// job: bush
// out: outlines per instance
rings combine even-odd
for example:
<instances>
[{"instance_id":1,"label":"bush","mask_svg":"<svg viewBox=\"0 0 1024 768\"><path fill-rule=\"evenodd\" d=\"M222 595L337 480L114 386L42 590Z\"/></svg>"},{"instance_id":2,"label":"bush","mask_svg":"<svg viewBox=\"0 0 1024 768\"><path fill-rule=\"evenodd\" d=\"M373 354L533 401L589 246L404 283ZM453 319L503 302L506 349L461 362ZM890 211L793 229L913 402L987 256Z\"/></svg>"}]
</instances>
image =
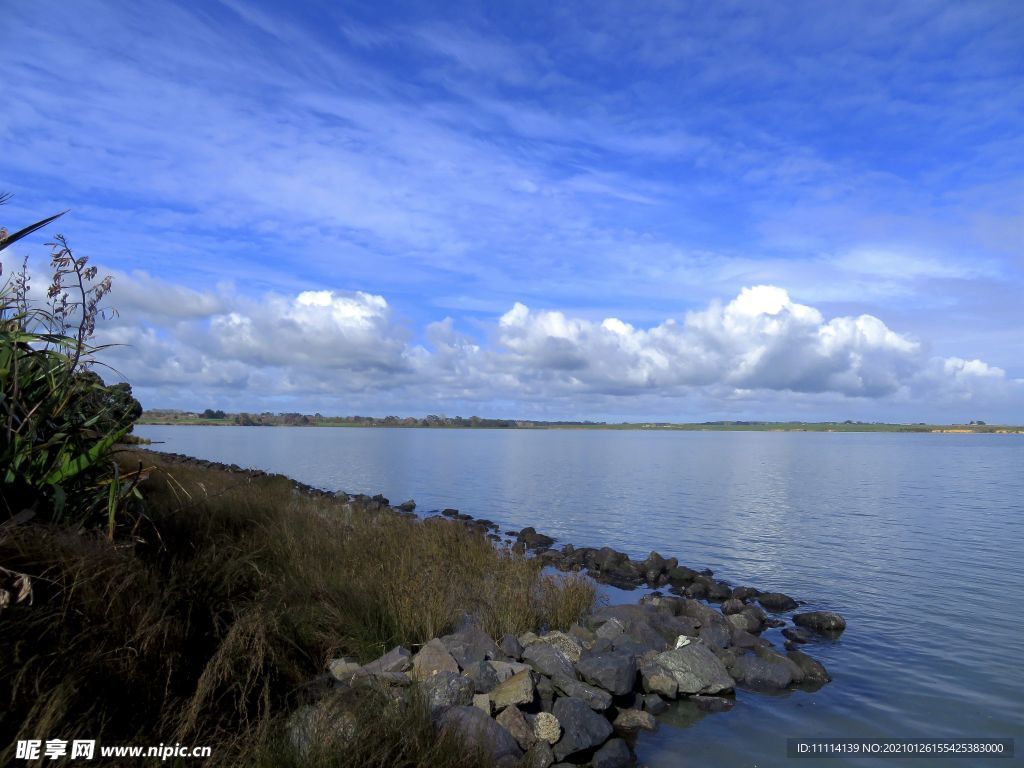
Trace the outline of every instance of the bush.
<instances>
[{"instance_id":1,"label":"bush","mask_svg":"<svg viewBox=\"0 0 1024 768\"><path fill-rule=\"evenodd\" d=\"M112 536L116 510L123 508L129 493L108 456L112 447L129 429L142 410L126 383L107 388L91 369L95 349L89 343L102 312L100 304L112 285L109 277L97 281L97 270L85 258L75 257L63 236L58 235L51 245L52 276L45 304L31 300L27 265L9 277L0 288L0 473L0 511L23 520L38 515L50 520L87 526L105 522ZM0 251L57 217L51 217L11 235L0 229Z\"/></svg>"}]
</instances>

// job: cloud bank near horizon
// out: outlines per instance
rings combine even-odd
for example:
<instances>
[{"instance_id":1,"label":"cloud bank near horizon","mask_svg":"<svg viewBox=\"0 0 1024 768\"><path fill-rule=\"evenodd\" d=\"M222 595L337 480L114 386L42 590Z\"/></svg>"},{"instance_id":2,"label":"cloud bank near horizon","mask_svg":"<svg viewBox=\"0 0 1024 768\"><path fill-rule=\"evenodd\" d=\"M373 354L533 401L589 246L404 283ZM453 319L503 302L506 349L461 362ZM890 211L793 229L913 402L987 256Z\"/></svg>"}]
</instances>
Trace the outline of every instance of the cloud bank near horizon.
<instances>
[{"instance_id":1,"label":"cloud bank near horizon","mask_svg":"<svg viewBox=\"0 0 1024 768\"><path fill-rule=\"evenodd\" d=\"M448 316L419 329L408 326L385 297L361 291L309 290L290 295L270 293L255 299L236 295L229 287L202 293L137 273L117 276L120 315L103 332L102 342L117 344L104 359L125 375L148 407L228 407L261 411L264 403L276 403L281 409L348 413L421 397L437 411L454 408L489 412L497 401L504 411L527 411L541 404L551 413L589 408L592 417L631 412L642 418L652 400L733 403L731 407L777 409L780 394L843 408L852 402L896 404L910 412L921 408L982 409L1019 404L1024 398L1024 383L979 359L932 355L927 343L888 327L882 319L869 315L827 317L817 308L795 301L784 288L768 285L745 287L735 297L641 328L611 316L597 322L555 309L533 309L520 302L468 331Z\"/></svg>"}]
</instances>

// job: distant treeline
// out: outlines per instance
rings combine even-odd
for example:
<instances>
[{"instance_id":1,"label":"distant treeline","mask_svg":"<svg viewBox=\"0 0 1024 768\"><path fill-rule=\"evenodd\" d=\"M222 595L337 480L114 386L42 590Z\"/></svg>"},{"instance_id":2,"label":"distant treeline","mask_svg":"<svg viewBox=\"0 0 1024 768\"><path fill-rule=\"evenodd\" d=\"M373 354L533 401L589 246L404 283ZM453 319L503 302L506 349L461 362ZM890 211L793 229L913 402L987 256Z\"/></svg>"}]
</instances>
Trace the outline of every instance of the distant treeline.
<instances>
[{"instance_id":1,"label":"distant treeline","mask_svg":"<svg viewBox=\"0 0 1024 768\"><path fill-rule=\"evenodd\" d=\"M402 427L485 428L524 428L548 426L605 426L605 422L583 421L578 422L566 421L541 422L510 419L497 419L472 416L467 418L459 416L452 417L431 414L421 418L392 416L380 417L355 415L347 416L324 416L320 414L282 413L228 413L222 410L207 409L200 412L158 409L144 411L140 423L173 423L186 424L195 423L228 424L244 426L369 426Z\"/></svg>"},{"instance_id":2,"label":"distant treeline","mask_svg":"<svg viewBox=\"0 0 1024 768\"><path fill-rule=\"evenodd\" d=\"M138 422L144 424L183 424L262 426L387 427L521 429L559 429L663 430L686 431L799 431L844 432L971 432L975 433L1022 432L1024 427L988 424L980 420L948 425L929 424L924 422L906 423L865 422L852 420L825 422L728 420L683 423L675 422L653 422L613 423L594 421L549 421L432 415L423 417L325 416L321 414L283 413L229 413L215 408L196 412L164 409L145 410Z\"/></svg>"}]
</instances>

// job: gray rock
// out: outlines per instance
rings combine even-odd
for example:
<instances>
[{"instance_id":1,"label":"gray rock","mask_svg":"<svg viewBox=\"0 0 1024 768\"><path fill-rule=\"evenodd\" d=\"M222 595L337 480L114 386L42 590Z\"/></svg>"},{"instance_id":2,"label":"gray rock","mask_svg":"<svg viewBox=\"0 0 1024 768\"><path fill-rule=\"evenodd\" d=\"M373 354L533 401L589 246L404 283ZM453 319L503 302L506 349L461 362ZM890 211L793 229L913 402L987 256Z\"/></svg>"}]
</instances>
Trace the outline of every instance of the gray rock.
<instances>
[{"instance_id":1,"label":"gray rock","mask_svg":"<svg viewBox=\"0 0 1024 768\"><path fill-rule=\"evenodd\" d=\"M679 685L673 673L665 667L655 662L648 662L643 665L640 670L643 692L658 694L672 700L677 698L679 691Z\"/></svg>"},{"instance_id":2,"label":"gray rock","mask_svg":"<svg viewBox=\"0 0 1024 768\"><path fill-rule=\"evenodd\" d=\"M626 626L624 622L617 618L612 618L605 622L594 632L598 638L602 638L611 641L624 634L626 630Z\"/></svg>"},{"instance_id":3,"label":"gray rock","mask_svg":"<svg viewBox=\"0 0 1024 768\"><path fill-rule=\"evenodd\" d=\"M494 671L498 678L499 683L503 682L512 676L526 670L531 669L529 665L516 662L489 661L484 663L490 666Z\"/></svg>"},{"instance_id":4,"label":"gray rock","mask_svg":"<svg viewBox=\"0 0 1024 768\"><path fill-rule=\"evenodd\" d=\"M542 675L537 675L536 684L537 699L539 699L541 709L546 712L551 712L556 694L551 678L546 677Z\"/></svg>"},{"instance_id":5,"label":"gray rock","mask_svg":"<svg viewBox=\"0 0 1024 768\"><path fill-rule=\"evenodd\" d=\"M407 512L412 512L416 507L416 501L410 499L397 506L397 508L402 511Z\"/></svg>"},{"instance_id":6,"label":"gray rock","mask_svg":"<svg viewBox=\"0 0 1024 768\"><path fill-rule=\"evenodd\" d=\"M641 701L642 706L645 711L649 712L653 715L657 715L665 712L668 708L668 704L656 693L650 693L642 696Z\"/></svg>"},{"instance_id":7,"label":"gray rock","mask_svg":"<svg viewBox=\"0 0 1024 768\"><path fill-rule=\"evenodd\" d=\"M721 661L706 646L699 642L692 642L688 645L659 654L656 658L656 663L670 672L678 685L680 694L717 693L731 690L734 686L734 682Z\"/></svg>"},{"instance_id":8,"label":"gray rock","mask_svg":"<svg viewBox=\"0 0 1024 768\"><path fill-rule=\"evenodd\" d=\"M466 668L472 664L484 660L501 658L503 654L488 634L475 625L469 625L457 632L443 637L440 640L462 669Z\"/></svg>"},{"instance_id":9,"label":"gray rock","mask_svg":"<svg viewBox=\"0 0 1024 768\"><path fill-rule=\"evenodd\" d=\"M483 693L481 694L475 694L472 699L472 705L478 708L489 716L492 714L492 703L488 694Z\"/></svg>"},{"instance_id":10,"label":"gray rock","mask_svg":"<svg viewBox=\"0 0 1024 768\"><path fill-rule=\"evenodd\" d=\"M636 709L624 709L619 711L613 722L613 728L618 731L626 732L642 730L653 731L657 729L657 723L653 715L649 712Z\"/></svg>"},{"instance_id":11,"label":"gray rock","mask_svg":"<svg viewBox=\"0 0 1024 768\"><path fill-rule=\"evenodd\" d=\"M425 680L441 672L452 672L457 673L461 670L455 658L450 654L441 640L435 638L427 643L412 658L412 669L410 676L416 680Z\"/></svg>"},{"instance_id":12,"label":"gray rock","mask_svg":"<svg viewBox=\"0 0 1024 768\"><path fill-rule=\"evenodd\" d=\"M837 613L826 611L814 611L794 614L792 618L796 625L831 635L838 635L846 629L846 620Z\"/></svg>"},{"instance_id":13,"label":"gray rock","mask_svg":"<svg viewBox=\"0 0 1024 768\"><path fill-rule=\"evenodd\" d=\"M472 681L456 672L442 671L424 680L421 686L432 714L436 716L448 709L455 706L468 706L473 704L473 695Z\"/></svg>"},{"instance_id":14,"label":"gray rock","mask_svg":"<svg viewBox=\"0 0 1024 768\"><path fill-rule=\"evenodd\" d=\"M533 703L535 688L532 671L527 670L514 675L493 689L489 695L497 712L506 707Z\"/></svg>"},{"instance_id":15,"label":"gray rock","mask_svg":"<svg viewBox=\"0 0 1024 768\"><path fill-rule=\"evenodd\" d=\"M765 608L770 611L779 612L788 611L797 607L797 602L792 598L782 593L774 592L762 593L757 597L758 602Z\"/></svg>"},{"instance_id":16,"label":"gray rock","mask_svg":"<svg viewBox=\"0 0 1024 768\"><path fill-rule=\"evenodd\" d=\"M614 695L621 695L629 693L633 690L636 680L636 665L634 656L618 653L590 656L580 661L576 666L577 671L584 681L608 691Z\"/></svg>"},{"instance_id":17,"label":"gray rock","mask_svg":"<svg viewBox=\"0 0 1024 768\"><path fill-rule=\"evenodd\" d=\"M831 677L824 665L801 651L796 649L791 649L787 651L787 657L801 669L804 675L802 683L806 685L819 686L831 681Z\"/></svg>"},{"instance_id":18,"label":"gray rock","mask_svg":"<svg viewBox=\"0 0 1024 768\"><path fill-rule=\"evenodd\" d=\"M475 692L479 694L484 694L489 693L497 687L502 681L491 662L483 661L472 665L465 670L465 674L473 683Z\"/></svg>"},{"instance_id":19,"label":"gray rock","mask_svg":"<svg viewBox=\"0 0 1024 768\"><path fill-rule=\"evenodd\" d=\"M740 599L734 597L724 601L721 606L722 613L726 615L736 614L743 610L747 605Z\"/></svg>"},{"instance_id":20,"label":"gray rock","mask_svg":"<svg viewBox=\"0 0 1024 768\"><path fill-rule=\"evenodd\" d=\"M368 673L373 674L377 672L405 672L411 668L411 652L405 648L400 646L392 649L382 656L374 661L364 665L363 669Z\"/></svg>"},{"instance_id":21,"label":"gray rock","mask_svg":"<svg viewBox=\"0 0 1024 768\"><path fill-rule=\"evenodd\" d=\"M700 638L707 646L715 648L726 648L731 642L733 628L727 621L725 624L716 622L701 626L698 632ZM731 616L727 619L732 620L735 616Z\"/></svg>"},{"instance_id":22,"label":"gray rock","mask_svg":"<svg viewBox=\"0 0 1024 768\"><path fill-rule=\"evenodd\" d=\"M558 720L563 730L561 738L554 746L553 752L557 760L562 760L569 756L601 745L611 736L613 729L607 719L593 711L583 700L572 697L565 697L555 700L553 713Z\"/></svg>"},{"instance_id":23,"label":"gray rock","mask_svg":"<svg viewBox=\"0 0 1024 768\"><path fill-rule=\"evenodd\" d=\"M538 741L527 752L522 759L520 764L520 768L550 768L554 763L555 759L550 745L542 741Z\"/></svg>"},{"instance_id":24,"label":"gray rock","mask_svg":"<svg viewBox=\"0 0 1024 768\"><path fill-rule=\"evenodd\" d=\"M783 636L793 643L804 644L813 642L816 638L815 633L808 629L801 627L788 627L782 630Z\"/></svg>"},{"instance_id":25,"label":"gray rock","mask_svg":"<svg viewBox=\"0 0 1024 768\"><path fill-rule=\"evenodd\" d=\"M596 711L604 711L612 705L612 695L606 691L579 681L575 679L562 676L557 676L551 679L555 691L564 696L580 698L586 702L590 708Z\"/></svg>"},{"instance_id":26,"label":"gray rock","mask_svg":"<svg viewBox=\"0 0 1024 768\"><path fill-rule=\"evenodd\" d=\"M455 706L445 712L440 719L441 731L454 732L472 749L485 750L495 762L508 757L516 759L522 756L522 751L511 734L479 709L471 706Z\"/></svg>"},{"instance_id":27,"label":"gray rock","mask_svg":"<svg viewBox=\"0 0 1024 768\"><path fill-rule=\"evenodd\" d=\"M517 660L521 659L523 648L518 639L514 635L508 634L500 639L499 648L504 655L510 658Z\"/></svg>"},{"instance_id":28,"label":"gray rock","mask_svg":"<svg viewBox=\"0 0 1024 768\"><path fill-rule=\"evenodd\" d=\"M575 663L579 661L582 650L582 644L571 636L565 633L558 631L544 633L539 638L539 642L549 644L561 650L570 661Z\"/></svg>"},{"instance_id":29,"label":"gray rock","mask_svg":"<svg viewBox=\"0 0 1024 768\"><path fill-rule=\"evenodd\" d=\"M523 661L542 674L548 677L559 675L572 678L576 678L576 672L572 663L561 650L554 646L546 643L537 642L528 646L523 653Z\"/></svg>"},{"instance_id":30,"label":"gray rock","mask_svg":"<svg viewBox=\"0 0 1024 768\"><path fill-rule=\"evenodd\" d=\"M617 738L609 741L596 752L591 761L592 768L627 768L633 765L633 758L626 743L623 739Z\"/></svg>"},{"instance_id":31,"label":"gray rock","mask_svg":"<svg viewBox=\"0 0 1024 768\"><path fill-rule=\"evenodd\" d=\"M530 749L537 740L532 728L526 721L521 711L517 707L511 706L502 710L495 718L496 722L511 734L521 749L525 751Z\"/></svg>"}]
</instances>

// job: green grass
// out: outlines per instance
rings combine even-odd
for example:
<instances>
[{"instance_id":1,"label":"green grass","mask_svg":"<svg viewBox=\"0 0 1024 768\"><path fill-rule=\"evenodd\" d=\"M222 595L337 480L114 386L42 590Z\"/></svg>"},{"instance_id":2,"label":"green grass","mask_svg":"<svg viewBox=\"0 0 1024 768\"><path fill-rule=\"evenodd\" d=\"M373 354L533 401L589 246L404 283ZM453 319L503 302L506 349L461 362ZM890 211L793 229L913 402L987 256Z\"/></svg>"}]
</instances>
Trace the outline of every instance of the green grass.
<instances>
[{"instance_id":1,"label":"green grass","mask_svg":"<svg viewBox=\"0 0 1024 768\"><path fill-rule=\"evenodd\" d=\"M309 682L324 672L328 658L350 654L366 662L397 643L412 647L454 629L467 614L476 617L492 635L567 626L593 607L594 586L582 577L559 580L542 577L538 563L496 548L485 538L449 521L421 522L389 513L369 514L336 500L297 493L285 477L256 478L169 461L158 454L130 451L119 456L126 469L143 462L151 471L140 486L146 503L133 541L110 542L104 536L52 526L20 525L0 533L0 563L33 579L34 602L14 605L3 611L4 654L0 654L0 744L9 745L19 738L96 738L106 744L180 743L214 746L212 765L481 765L454 744L437 740L423 705L367 699L317 700ZM343 755L327 747L311 755L292 755L283 724L299 706L344 706L358 724L358 747ZM0 764L13 759L12 746L0 754Z\"/></svg>"}]
</instances>

